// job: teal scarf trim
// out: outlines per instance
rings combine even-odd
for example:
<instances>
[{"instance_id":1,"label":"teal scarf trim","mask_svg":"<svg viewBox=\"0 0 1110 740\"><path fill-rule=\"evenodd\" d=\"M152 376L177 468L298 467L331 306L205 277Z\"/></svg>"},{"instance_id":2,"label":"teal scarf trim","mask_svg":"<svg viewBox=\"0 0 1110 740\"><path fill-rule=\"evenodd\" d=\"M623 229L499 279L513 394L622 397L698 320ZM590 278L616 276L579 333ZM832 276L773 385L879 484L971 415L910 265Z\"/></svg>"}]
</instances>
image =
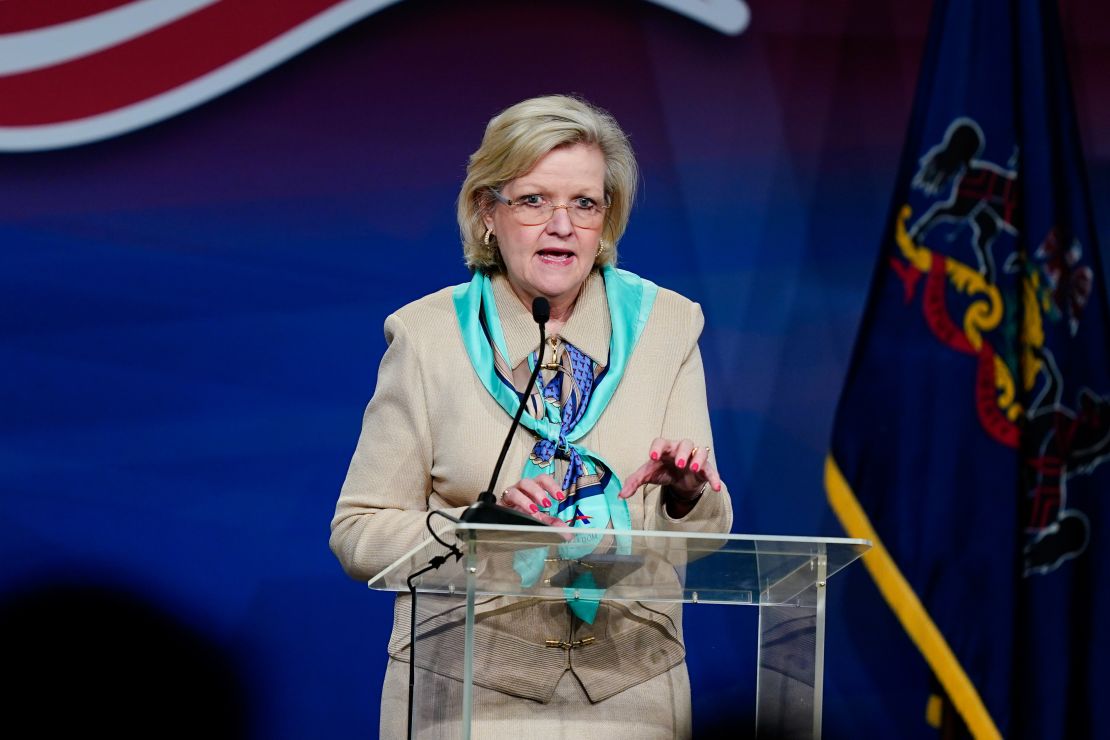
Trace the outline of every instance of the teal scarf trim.
<instances>
[{"instance_id":1,"label":"teal scarf trim","mask_svg":"<svg viewBox=\"0 0 1110 740\"><path fill-rule=\"evenodd\" d=\"M545 512L562 519L579 532L572 542L558 546L559 558L570 560L578 559L594 551L608 529L629 530L631 522L627 501L619 498L621 482L601 456L576 442L584 437L595 425L618 387L633 351L650 315L659 287L629 272L606 266L602 270L611 322L610 349L607 368L594 387L583 416L565 438L582 460L585 476L597 476L599 463L607 472L595 483L581 487L566 502L553 501ZM453 299L463 341L474 370L484 387L510 417L514 415L520 401L518 393L499 376L495 368L495 350L507 361L509 356L489 277L477 271L471 281L454 288ZM592 623L603 592L587 573L566 589L568 603L575 614L588 623ZM542 574L547 548L538 548L517 552L513 564L526 588L533 585ZM558 442L562 419L557 408L547 405L545 418L537 419L527 414L523 415L520 423L540 438ZM521 478L533 478L545 472L529 458L524 464ZM617 552L627 553L630 546L625 537L617 537Z\"/></svg>"}]
</instances>

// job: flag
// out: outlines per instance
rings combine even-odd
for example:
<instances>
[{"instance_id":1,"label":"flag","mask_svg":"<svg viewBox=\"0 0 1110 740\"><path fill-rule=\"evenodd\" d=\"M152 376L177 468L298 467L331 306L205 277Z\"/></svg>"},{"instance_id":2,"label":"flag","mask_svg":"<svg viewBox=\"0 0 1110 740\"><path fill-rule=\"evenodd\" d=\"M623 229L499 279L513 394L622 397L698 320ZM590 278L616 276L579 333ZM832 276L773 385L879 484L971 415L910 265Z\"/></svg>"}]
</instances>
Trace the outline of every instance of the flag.
<instances>
[{"instance_id":1,"label":"flag","mask_svg":"<svg viewBox=\"0 0 1110 740\"><path fill-rule=\"evenodd\" d=\"M1110 641L1101 625L1110 622L1110 330L1103 268L1099 261L1056 6L1048 0L936 1L905 148L871 290L835 419L825 484L830 504L850 536L871 538L876 545L864 559L868 571L966 726L975 737L1059 738L1110 737L1110 715L1104 698Z\"/></svg>"}]
</instances>

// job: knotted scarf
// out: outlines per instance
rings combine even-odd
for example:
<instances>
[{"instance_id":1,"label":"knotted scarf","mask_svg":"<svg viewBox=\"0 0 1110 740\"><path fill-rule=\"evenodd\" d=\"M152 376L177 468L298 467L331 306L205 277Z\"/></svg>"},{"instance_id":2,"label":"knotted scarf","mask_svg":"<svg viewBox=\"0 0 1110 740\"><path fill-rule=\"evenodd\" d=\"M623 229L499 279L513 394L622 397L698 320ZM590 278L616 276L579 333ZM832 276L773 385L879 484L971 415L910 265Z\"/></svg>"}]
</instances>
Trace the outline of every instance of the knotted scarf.
<instances>
[{"instance_id":1,"label":"knotted scarf","mask_svg":"<svg viewBox=\"0 0 1110 740\"><path fill-rule=\"evenodd\" d=\"M608 365L595 380L589 358L570 345L563 344L571 359L573 379L578 385L578 400L561 408L547 399L558 398L560 374L547 384L539 383L538 391L545 408L539 419L525 413L520 422L539 439L523 466L521 478L533 478L543 473L555 455L568 458L568 469L562 486L569 496L562 502L554 501L544 511L567 522L569 526L579 531L572 542L557 547L560 559L575 560L595 550L607 529L629 530L632 526L627 502L618 496L622 484L599 454L577 443L593 428L617 389L632 353L651 312L659 287L629 272L606 266L602 270L611 323ZM477 271L470 282L455 287L453 299L462 338L473 368L483 386L510 417L514 416L521 397L505 373L499 372L497 366L508 367L509 356L489 277ZM565 590L572 611L585 622L592 623L602 593L587 572ZM513 562L525 588L534 584L543 572L546 547L517 552ZM626 538L617 537L617 551L627 553L630 546ZM537 353L530 358L530 364L542 360Z\"/></svg>"}]
</instances>

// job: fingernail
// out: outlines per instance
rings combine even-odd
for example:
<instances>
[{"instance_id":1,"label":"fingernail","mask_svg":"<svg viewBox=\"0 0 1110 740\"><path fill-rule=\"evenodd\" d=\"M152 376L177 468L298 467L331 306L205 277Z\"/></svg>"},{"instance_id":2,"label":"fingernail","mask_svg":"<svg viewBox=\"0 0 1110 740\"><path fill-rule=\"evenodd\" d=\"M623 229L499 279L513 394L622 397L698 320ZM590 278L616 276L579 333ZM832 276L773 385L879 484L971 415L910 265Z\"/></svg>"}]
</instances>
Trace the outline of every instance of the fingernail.
<instances>
[{"instance_id":1,"label":"fingernail","mask_svg":"<svg viewBox=\"0 0 1110 740\"><path fill-rule=\"evenodd\" d=\"M561 491L555 493L555 496L557 500L562 501L565 499L565 494Z\"/></svg>"},{"instance_id":2,"label":"fingernail","mask_svg":"<svg viewBox=\"0 0 1110 740\"><path fill-rule=\"evenodd\" d=\"M655 461L659 460L659 453L657 452L651 452L650 457L651 459Z\"/></svg>"},{"instance_id":3,"label":"fingernail","mask_svg":"<svg viewBox=\"0 0 1110 740\"><path fill-rule=\"evenodd\" d=\"M699 465L695 462L691 464L690 469L695 472L699 470Z\"/></svg>"},{"instance_id":4,"label":"fingernail","mask_svg":"<svg viewBox=\"0 0 1110 740\"><path fill-rule=\"evenodd\" d=\"M539 509L538 508L535 504L529 504L532 513L538 513Z\"/></svg>"},{"instance_id":5,"label":"fingernail","mask_svg":"<svg viewBox=\"0 0 1110 740\"><path fill-rule=\"evenodd\" d=\"M545 498L541 500L542 505L545 507L550 507L551 503L549 499L545 497Z\"/></svg>"},{"instance_id":6,"label":"fingernail","mask_svg":"<svg viewBox=\"0 0 1110 740\"><path fill-rule=\"evenodd\" d=\"M686 464L686 460L684 459L678 459L676 462L676 467L680 468L684 468Z\"/></svg>"},{"instance_id":7,"label":"fingernail","mask_svg":"<svg viewBox=\"0 0 1110 740\"><path fill-rule=\"evenodd\" d=\"M720 492L721 488L721 484L714 484L712 487L715 492Z\"/></svg>"}]
</instances>

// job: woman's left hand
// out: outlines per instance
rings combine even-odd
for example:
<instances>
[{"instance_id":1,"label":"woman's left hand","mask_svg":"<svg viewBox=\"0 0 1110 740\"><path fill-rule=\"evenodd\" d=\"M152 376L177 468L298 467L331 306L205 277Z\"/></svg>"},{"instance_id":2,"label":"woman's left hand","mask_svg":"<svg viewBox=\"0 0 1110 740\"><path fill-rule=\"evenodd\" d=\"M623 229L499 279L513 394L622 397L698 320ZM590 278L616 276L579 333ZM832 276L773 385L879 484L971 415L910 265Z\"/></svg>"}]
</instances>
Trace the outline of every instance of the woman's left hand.
<instances>
[{"instance_id":1,"label":"woman's left hand","mask_svg":"<svg viewBox=\"0 0 1110 740\"><path fill-rule=\"evenodd\" d=\"M716 471L708 464L708 447L700 446L688 439L676 440L656 438L649 449L648 461L626 478L619 494L620 498L629 498L644 484L657 484L666 487L672 495L691 503L697 499L706 483L716 492L721 491L722 483Z\"/></svg>"}]
</instances>

